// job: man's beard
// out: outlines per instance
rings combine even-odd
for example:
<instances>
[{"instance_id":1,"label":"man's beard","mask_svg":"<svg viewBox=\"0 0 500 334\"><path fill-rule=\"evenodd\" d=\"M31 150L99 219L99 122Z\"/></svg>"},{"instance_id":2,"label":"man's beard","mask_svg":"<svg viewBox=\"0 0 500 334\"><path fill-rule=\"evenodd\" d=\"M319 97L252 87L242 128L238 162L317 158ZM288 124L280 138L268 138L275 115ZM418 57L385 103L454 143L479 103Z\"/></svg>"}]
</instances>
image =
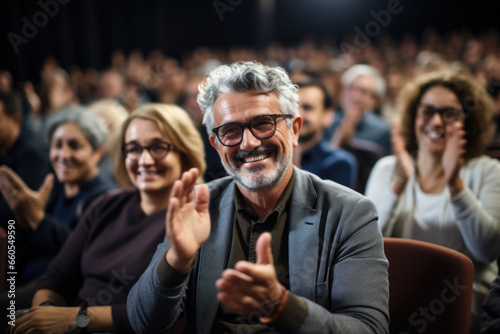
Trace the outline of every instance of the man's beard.
<instances>
[{"instance_id":1,"label":"man's beard","mask_svg":"<svg viewBox=\"0 0 500 334\"><path fill-rule=\"evenodd\" d=\"M289 166L291 165L293 152L278 156L278 148L274 146L261 146L249 151L240 151L231 157L231 164L227 164L224 160L222 163L227 173L242 187L249 190L262 190L273 186L279 183L283 178ZM263 170L265 166L257 166L249 169L246 175L240 171L239 163L241 159L251 156L263 155L262 154L275 156L276 162L275 168L270 172L262 174L258 173Z\"/></svg>"}]
</instances>

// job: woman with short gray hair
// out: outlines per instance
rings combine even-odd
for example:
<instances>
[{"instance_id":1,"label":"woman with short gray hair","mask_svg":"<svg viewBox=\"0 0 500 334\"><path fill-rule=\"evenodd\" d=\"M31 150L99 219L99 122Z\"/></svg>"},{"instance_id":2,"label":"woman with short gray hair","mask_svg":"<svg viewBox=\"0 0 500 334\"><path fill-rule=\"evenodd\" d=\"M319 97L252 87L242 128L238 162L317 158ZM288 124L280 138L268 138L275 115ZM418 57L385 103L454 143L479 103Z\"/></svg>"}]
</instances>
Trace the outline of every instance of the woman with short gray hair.
<instances>
[{"instance_id":1,"label":"woman with short gray hair","mask_svg":"<svg viewBox=\"0 0 500 334\"><path fill-rule=\"evenodd\" d=\"M50 144L49 157L55 177L49 173L39 190L31 190L15 172L3 165L0 171L0 179L4 192L10 195L5 197L16 218L16 236L19 241L16 245L20 256L17 267L18 274L18 283L27 283L39 277L45 270L50 260L56 255L83 212L97 197L109 190L117 187L114 183L99 176L98 164L101 158L107 133L106 127L98 117L85 108L75 105L63 109L52 117L47 127L47 133Z\"/></svg>"}]
</instances>

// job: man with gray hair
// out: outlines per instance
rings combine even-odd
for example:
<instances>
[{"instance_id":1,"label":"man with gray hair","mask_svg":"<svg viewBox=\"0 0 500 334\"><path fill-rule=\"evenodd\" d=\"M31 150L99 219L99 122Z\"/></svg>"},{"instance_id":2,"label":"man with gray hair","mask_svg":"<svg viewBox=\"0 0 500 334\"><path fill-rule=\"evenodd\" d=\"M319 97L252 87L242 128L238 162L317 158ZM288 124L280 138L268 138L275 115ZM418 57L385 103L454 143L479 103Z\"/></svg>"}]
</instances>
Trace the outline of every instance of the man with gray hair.
<instances>
[{"instance_id":1,"label":"man with gray hair","mask_svg":"<svg viewBox=\"0 0 500 334\"><path fill-rule=\"evenodd\" d=\"M342 88L341 97L341 110L336 114L335 119L331 127L325 135L335 147L345 147L351 144L353 139L364 142L367 146L376 150L382 155L391 154L390 127L382 118L375 114L375 110L380 107L385 97L386 87L385 81L377 69L370 65L358 64L349 68L343 75L341 79Z\"/></svg>"},{"instance_id":2,"label":"man with gray hair","mask_svg":"<svg viewBox=\"0 0 500 334\"><path fill-rule=\"evenodd\" d=\"M297 90L283 69L251 62L221 66L211 71L200 88L198 101L204 113L204 122L210 135L211 145L215 147L229 176L194 188L198 172L196 168L184 173L174 186L166 217L166 239L159 246L148 268L129 293L127 309L132 326L137 333L157 333L180 327L187 333L265 333L269 332L298 333L388 333L388 263L383 252L383 242L377 223L377 214L372 203L360 194L297 168L292 165L293 148L297 146L302 119L298 112Z\"/></svg>"},{"instance_id":3,"label":"man with gray hair","mask_svg":"<svg viewBox=\"0 0 500 334\"><path fill-rule=\"evenodd\" d=\"M370 65L356 64L346 70L341 79L342 87L340 109L336 112L333 123L325 132L324 138L335 148L343 148L355 156L358 166L357 184L355 188L359 193L364 193L367 180L374 165L380 158L391 153L391 139L390 126L379 116L374 112L382 104L385 97L386 86L385 81L376 68Z\"/></svg>"}]
</instances>

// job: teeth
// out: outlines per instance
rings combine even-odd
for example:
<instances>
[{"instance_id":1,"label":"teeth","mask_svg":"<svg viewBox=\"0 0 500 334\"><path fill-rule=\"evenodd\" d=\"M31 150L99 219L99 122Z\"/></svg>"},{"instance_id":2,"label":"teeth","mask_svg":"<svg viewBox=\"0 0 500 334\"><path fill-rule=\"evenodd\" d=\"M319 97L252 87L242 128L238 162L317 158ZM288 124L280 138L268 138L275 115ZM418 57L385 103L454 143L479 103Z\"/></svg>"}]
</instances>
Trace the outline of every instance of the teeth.
<instances>
[{"instance_id":1,"label":"teeth","mask_svg":"<svg viewBox=\"0 0 500 334\"><path fill-rule=\"evenodd\" d=\"M249 157L243 160L247 163L256 161L264 159L268 156L263 154L262 155L252 156L254 157Z\"/></svg>"},{"instance_id":2,"label":"teeth","mask_svg":"<svg viewBox=\"0 0 500 334\"><path fill-rule=\"evenodd\" d=\"M442 134L434 131L429 131L427 134L430 138L435 139L441 138Z\"/></svg>"},{"instance_id":3,"label":"teeth","mask_svg":"<svg viewBox=\"0 0 500 334\"><path fill-rule=\"evenodd\" d=\"M155 172L139 172L139 175L144 176L149 176L156 175L159 173Z\"/></svg>"}]
</instances>

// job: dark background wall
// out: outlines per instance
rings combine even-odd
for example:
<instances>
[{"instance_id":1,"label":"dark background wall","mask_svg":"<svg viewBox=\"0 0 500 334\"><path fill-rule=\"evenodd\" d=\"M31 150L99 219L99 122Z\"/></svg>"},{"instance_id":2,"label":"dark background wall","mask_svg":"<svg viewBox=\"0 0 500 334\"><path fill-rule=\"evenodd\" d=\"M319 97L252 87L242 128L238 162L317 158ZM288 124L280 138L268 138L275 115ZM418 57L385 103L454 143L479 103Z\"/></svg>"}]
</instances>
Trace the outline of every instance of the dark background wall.
<instances>
[{"instance_id":1,"label":"dark background wall","mask_svg":"<svg viewBox=\"0 0 500 334\"><path fill-rule=\"evenodd\" d=\"M418 38L426 27L431 27L443 35L452 30L467 30L473 33L481 33L493 28L498 30L500 23L497 1L481 0L471 2L415 0L217 0L49 0L11 0L2 2L0 16L0 68L12 71L16 84L28 79L36 81L41 64L46 57L52 55L66 68L76 64L82 68L91 67L99 69L107 66L112 52L118 48L126 52L139 48L145 54L154 49L159 49L169 56L180 57L182 53L203 45L213 47L248 46L259 47L273 39L287 45L300 42L306 36L313 36L336 43L346 35L355 33L357 28L362 31L367 27L374 28L375 16L380 14L384 21L384 29L397 39L404 33L411 32ZM262 15L261 6L268 3L274 4L274 9L267 19ZM397 14L391 14L390 19L382 14L388 12L388 7L397 8Z\"/></svg>"}]
</instances>

